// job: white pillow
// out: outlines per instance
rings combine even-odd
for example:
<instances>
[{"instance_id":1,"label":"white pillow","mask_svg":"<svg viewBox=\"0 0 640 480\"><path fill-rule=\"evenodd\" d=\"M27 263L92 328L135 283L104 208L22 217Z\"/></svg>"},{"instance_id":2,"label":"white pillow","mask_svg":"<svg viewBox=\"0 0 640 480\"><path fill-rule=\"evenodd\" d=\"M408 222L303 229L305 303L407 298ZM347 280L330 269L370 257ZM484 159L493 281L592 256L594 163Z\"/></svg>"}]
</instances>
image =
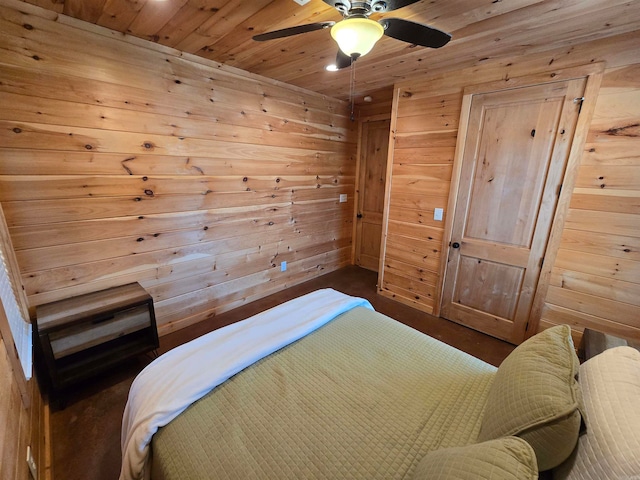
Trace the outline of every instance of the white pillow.
<instances>
[{"instance_id":1,"label":"white pillow","mask_svg":"<svg viewBox=\"0 0 640 480\"><path fill-rule=\"evenodd\" d=\"M622 346L607 350L581 365L579 373L579 382L582 389L586 416L586 433L581 436L577 446L571 457L554 470L554 479L580 480L631 479L640 480L640 352L630 347Z\"/></svg>"}]
</instances>

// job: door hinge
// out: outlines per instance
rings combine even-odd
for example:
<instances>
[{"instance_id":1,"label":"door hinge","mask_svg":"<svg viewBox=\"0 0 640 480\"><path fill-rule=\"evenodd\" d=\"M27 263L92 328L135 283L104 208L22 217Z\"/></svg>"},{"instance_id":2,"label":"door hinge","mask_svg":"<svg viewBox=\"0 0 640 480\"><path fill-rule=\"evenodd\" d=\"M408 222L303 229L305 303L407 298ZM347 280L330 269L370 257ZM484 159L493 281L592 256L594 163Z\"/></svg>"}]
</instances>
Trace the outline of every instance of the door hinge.
<instances>
[{"instance_id":1,"label":"door hinge","mask_svg":"<svg viewBox=\"0 0 640 480\"><path fill-rule=\"evenodd\" d=\"M585 97L577 97L573 99L574 104L575 103L579 103L579 107L578 114L582 113L581 112L583 103L585 99Z\"/></svg>"}]
</instances>

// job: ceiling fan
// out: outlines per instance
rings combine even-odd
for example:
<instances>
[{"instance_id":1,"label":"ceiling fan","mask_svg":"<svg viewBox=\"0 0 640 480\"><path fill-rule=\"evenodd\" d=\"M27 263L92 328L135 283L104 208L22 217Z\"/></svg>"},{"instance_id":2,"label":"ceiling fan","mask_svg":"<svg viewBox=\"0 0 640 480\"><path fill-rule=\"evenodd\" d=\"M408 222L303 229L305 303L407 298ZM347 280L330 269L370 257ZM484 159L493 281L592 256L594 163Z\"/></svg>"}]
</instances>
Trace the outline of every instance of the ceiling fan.
<instances>
[{"instance_id":1,"label":"ceiling fan","mask_svg":"<svg viewBox=\"0 0 640 480\"><path fill-rule=\"evenodd\" d=\"M386 18L376 22L368 18L373 13L382 13L392 11L418 2L420 0L370 0L360 1L338 0L322 0L327 4L337 9L343 15L344 19L338 22L330 21L313 23L286 28L257 35L252 38L257 41L264 41L296 35L323 29L331 28L331 35L338 44L339 48L336 60L336 68L341 69L350 66L353 61L369 52L380 38L384 35L406 42L417 45L434 48L439 48L447 44L451 38L450 34L441 31L424 25L400 18Z\"/></svg>"}]
</instances>

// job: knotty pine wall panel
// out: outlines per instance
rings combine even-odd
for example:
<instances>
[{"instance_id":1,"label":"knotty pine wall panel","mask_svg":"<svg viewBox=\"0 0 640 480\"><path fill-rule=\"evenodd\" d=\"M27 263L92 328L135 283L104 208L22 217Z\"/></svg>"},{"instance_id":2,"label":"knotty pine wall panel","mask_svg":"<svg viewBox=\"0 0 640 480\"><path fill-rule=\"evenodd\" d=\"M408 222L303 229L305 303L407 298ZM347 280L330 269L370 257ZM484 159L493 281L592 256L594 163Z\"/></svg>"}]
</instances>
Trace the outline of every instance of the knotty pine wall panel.
<instances>
[{"instance_id":1,"label":"knotty pine wall panel","mask_svg":"<svg viewBox=\"0 0 640 480\"><path fill-rule=\"evenodd\" d=\"M567 322L579 333L586 326L620 335L640 338L640 132L640 56L640 37L637 32L576 45L571 48L523 56L511 56L487 61L481 66L460 71L438 72L428 77L397 84L394 108L393 154L390 175L391 184L381 293L431 313L439 300L439 259L446 246L442 244L444 222L433 222L433 209L447 206L463 91L465 86L537 74L543 82L551 70L605 61L606 69L584 151L543 311L540 328Z\"/></svg>"},{"instance_id":2,"label":"knotty pine wall panel","mask_svg":"<svg viewBox=\"0 0 640 480\"><path fill-rule=\"evenodd\" d=\"M50 468L45 450L45 412L43 403L36 380L32 379L26 384L29 391L29 404L25 405L22 399L16 378L12 369L3 337L0 334L0 384L2 388L0 394L0 423L3 427L0 431L0 478L16 480L31 480L32 478L26 462L27 446L31 447L33 456L38 469L38 480L44 480L50 477ZM0 315L5 315L3 310Z\"/></svg>"},{"instance_id":3,"label":"knotty pine wall panel","mask_svg":"<svg viewBox=\"0 0 640 480\"><path fill-rule=\"evenodd\" d=\"M371 93L367 96L371 97L371 102L365 102L364 97L356 92L355 97L355 112L357 117L364 120L379 119L385 119L390 118L391 114L394 90L392 85ZM359 87L357 82L356 82L355 88Z\"/></svg>"},{"instance_id":4,"label":"knotty pine wall panel","mask_svg":"<svg viewBox=\"0 0 640 480\"><path fill-rule=\"evenodd\" d=\"M622 336L640 337L640 127L640 57L635 63L608 69L603 79L566 221L557 261L553 269L542 319L542 327L560 323L568 323L577 328L586 327L609 332Z\"/></svg>"},{"instance_id":5,"label":"knotty pine wall panel","mask_svg":"<svg viewBox=\"0 0 640 480\"><path fill-rule=\"evenodd\" d=\"M350 263L355 172L356 129L345 103L250 74L162 46L129 37L24 4L2 0L0 10L0 196L31 308L40 304L137 280L153 295L161 335ZM349 202L339 203L339 194L348 194ZM287 261L287 272L280 272L280 262Z\"/></svg>"}]
</instances>

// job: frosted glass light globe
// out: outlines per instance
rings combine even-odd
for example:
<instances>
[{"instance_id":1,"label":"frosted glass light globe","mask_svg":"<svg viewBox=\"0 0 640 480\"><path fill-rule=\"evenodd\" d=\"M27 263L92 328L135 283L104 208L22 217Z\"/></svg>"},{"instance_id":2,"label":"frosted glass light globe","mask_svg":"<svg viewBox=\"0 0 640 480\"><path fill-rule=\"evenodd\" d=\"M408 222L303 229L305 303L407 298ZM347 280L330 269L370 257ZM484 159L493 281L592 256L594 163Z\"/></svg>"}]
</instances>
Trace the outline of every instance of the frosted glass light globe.
<instances>
[{"instance_id":1,"label":"frosted glass light globe","mask_svg":"<svg viewBox=\"0 0 640 480\"><path fill-rule=\"evenodd\" d=\"M331 35L337 43L342 52L351 57L357 57L365 55L370 52L377 41L381 38L384 33L384 28L378 22L365 18L350 18L336 23L331 29Z\"/></svg>"}]
</instances>

